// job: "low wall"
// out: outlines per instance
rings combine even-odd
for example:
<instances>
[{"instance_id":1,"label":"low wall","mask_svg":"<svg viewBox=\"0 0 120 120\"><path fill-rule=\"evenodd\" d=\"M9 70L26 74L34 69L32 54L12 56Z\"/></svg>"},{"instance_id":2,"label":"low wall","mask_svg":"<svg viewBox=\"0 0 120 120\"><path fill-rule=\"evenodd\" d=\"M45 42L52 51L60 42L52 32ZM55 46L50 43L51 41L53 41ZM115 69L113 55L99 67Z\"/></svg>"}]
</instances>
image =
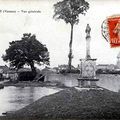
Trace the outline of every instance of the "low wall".
<instances>
[{"instance_id":1,"label":"low wall","mask_svg":"<svg viewBox=\"0 0 120 120\"><path fill-rule=\"evenodd\" d=\"M60 74L52 73L48 73L47 75L46 73L45 81L55 82L59 82L65 85L66 86L71 86L69 87L76 86L78 85L78 80L77 80L79 76L79 74L70 74L72 73L64 74Z\"/></svg>"}]
</instances>

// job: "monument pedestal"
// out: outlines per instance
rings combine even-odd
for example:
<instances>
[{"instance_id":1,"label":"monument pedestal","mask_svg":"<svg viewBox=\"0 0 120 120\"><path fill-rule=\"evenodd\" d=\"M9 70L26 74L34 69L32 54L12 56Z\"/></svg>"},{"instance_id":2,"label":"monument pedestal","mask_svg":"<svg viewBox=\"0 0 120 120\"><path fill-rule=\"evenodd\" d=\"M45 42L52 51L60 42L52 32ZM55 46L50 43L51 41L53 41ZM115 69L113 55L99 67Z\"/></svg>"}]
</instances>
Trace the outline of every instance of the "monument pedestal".
<instances>
[{"instance_id":1,"label":"monument pedestal","mask_svg":"<svg viewBox=\"0 0 120 120\"><path fill-rule=\"evenodd\" d=\"M96 81L100 80L98 79L92 78L94 79L90 78L92 79L86 78L78 78L78 86L82 88L85 87L85 88L89 87L93 87L92 88L97 86L96 83Z\"/></svg>"},{"instance_id":2,"label":"monument pedestal","mask_svg":"<svg viewBox=\"0 0 120 120\"><path fill-rule=\"evenodd\" d=\"M78 79L78 86L82 88L85 87L85 88L90 87L88 88L93 88L97 86L96 83L99 79L96 79L96 59L80 59L81 63L81 74L79 78Z\"/></svg>"}]
</instances>

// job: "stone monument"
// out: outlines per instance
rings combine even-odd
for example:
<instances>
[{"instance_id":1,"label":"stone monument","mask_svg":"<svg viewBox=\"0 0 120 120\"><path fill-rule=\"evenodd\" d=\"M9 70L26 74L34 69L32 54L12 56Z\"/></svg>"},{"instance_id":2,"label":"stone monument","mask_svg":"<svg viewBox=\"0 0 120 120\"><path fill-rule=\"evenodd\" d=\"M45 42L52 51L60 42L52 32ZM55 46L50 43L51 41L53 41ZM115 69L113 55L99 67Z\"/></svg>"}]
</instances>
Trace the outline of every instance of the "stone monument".
<instances>
[{"instance_id":1,"label":"stone monument","mask_svg":"<svg viewBox=\"0 0 120 120\"><path fill-rule=\"evenodd\" d=\"M80 59L81 63L80 67L81 65L81 70L80 70L81 72L80 77L78 79L79 87L96 87L96 81L97 81L100 79L96 79L96 59L92 59L90 55L90 45L91 37L90 35L91 29L89 25L88 23L85 31L86 33L86 55L85 59Z\"/></svg>"}]
</instances>

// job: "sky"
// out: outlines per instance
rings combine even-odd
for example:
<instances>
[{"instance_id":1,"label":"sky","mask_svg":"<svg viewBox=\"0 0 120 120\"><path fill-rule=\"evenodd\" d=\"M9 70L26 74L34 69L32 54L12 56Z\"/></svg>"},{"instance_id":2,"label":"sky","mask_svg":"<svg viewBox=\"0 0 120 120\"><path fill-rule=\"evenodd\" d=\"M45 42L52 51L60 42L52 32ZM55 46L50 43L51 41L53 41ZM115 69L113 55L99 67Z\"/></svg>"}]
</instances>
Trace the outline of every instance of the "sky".
<instances>
[{"instance_id":1,"label":"sky","mask_svg":"<svg viewBox=\"0 0 120 120\"><path fill-rule=\"evenodd\" d=\"M5 54L5 50L9 47L9 42L13 41L14 40L20 40L24 32L25 33L30 33L35 34L37 39L41 42L46 45L50 53L50 63L51 67L57 66L61 64L68 64L69 41L70 39L70 25L65 23L63 20L55 21L53 18L54 13L54 9L53 4L61 0L26 0L28 1L22 0L0 0L0 55L0 65L4 65L7 63L2 60L1 55ZM120 47L116 48L110 48L110 44L104 39L101 33L101 25L104 20L108 17L113 15L120 14L120 0L85 0L90 3L90 7L85 16L80 14L79 19L80 19L79 24L74 26L73 45L73 53L74 57L72 63L75 67L76 66L80 63L79 59L84 58L85 58L86 54L86 41L85 39L86 35L85 33L86 25L89 24L91 28L91 39L90 48L91 57L93 58L97 58L97 64L116 64L117 60L117 56L120 50ZM42 12L34 13L27 13L30 11L40 11ZM15 13L5 12L6 10L9 11L20 11ZM23 12L23 11L27 11L28 12Z\"/></svg>"}]
</instances>

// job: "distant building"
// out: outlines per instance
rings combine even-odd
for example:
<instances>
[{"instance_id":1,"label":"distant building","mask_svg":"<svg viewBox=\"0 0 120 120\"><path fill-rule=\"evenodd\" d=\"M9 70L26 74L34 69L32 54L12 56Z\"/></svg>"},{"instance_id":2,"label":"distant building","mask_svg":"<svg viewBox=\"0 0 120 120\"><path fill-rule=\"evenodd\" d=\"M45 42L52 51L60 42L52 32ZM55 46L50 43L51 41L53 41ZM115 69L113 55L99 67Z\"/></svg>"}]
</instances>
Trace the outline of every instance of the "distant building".
<instances>
[{"instance_id":1,"label":"distant building","mask_svg":"<svg viewBox=\"0 0 120 120\"><path fill-rule=\"evenodd\" d=\"M68 65L67 65L63 64L65 65L60 65L58 66L58 70L67 70L68 69Z\"/></svg>"},{"instance_id":2,"label":"distant building","mask_svg":"<svg viewBox=\"0 0 120 120\"><path fill-rule=\"evenodd\" d=\"M64 65L58 65L58 70L67 70L68 69L68 65L62 64ZM73 66L71 66L71 69L75 70L76 68Z\"/></svg>"},{"instance_id":3,"label":"distant building","mask_svg":"<svg viewBox=\"0 0 120 120\"><path fill-rule=\"evenodd\" d=\"M117 61L116 68L119 69L120 69L120 51L117 56Z\"/></svg>"},{"instance_id":4,"label":"distant building","mask_svg":"<svg viewBox=\"0 0 120 120\"><path fill-rule=\"evenodd\" d=\"M18 74L15 69L10 69L8 72L8 76L7 77L12 81L18 80L17 79L17 75L18 77L17 73Z\"/></svg>"},{"instance_id":5,"label":"distant building","mask_svg":"<svg viewBox=\"0 0 120 120\"><path fill-rule=\"evenodd\" d=\"M116 66L114 64L110 64L108 67L109 70L115 70L116 68Z\"/></svg>"},{"instance_id":6,"label":"distant building","mask_svg":"<svg viewBox=\"0 0 120 120\"><path fill-rule=\"evenodd\" d=\"M113 64L98 64L96 67L97 71L98 69L105 70L115 70L115 65Z\"/></svg>"},{"instance_id":7,"label":"distant building","mask_svg":"<svg viewBox=\"0 0 120 120\"><path fill-rule=\"evenodd\" d=\"M6 64L5 66L0 66L0 73L7 74L9 70L9 68Z\"/></svg>"},{"instance_id":8,"label":"distant building","mask_svg":"<svg viewBox=\"0 0 120 120\"><path fill-rule=\"evenodd\" d=\"M18 70L18 74L20 72L24 72L31 71L31 69L29 68L21 68Z\"/></svg>"},{"instance_id":9,"label":"distant building","mask_svg":"<svg viewBox=\"0 0 120 120\"><path fill-rule=\"evenodd\" d=\"M96 69L98 70L99 69L106 70L107 69L109 65L107 64L98 64Z\"/></svg>"},{"instance_id":10,"label":"distant building","mask_svg":"<svg viewBox=\"0 0 120 120\"><path fill-rule=\"evenodd\" d=\"M52 73L56 70L51 69L53 68L46 67L45 68L41 70L41 74L45 74L43 75L50 73Z\"/></svg>"},{"instance_id":11,"label":"distant building","mask_svg":"<svg viewBox=\"0 0 120 120\"><path fill-rule=\"evenodd\" d=\"M59 72L59 68L58 67L54 67L53 69L57 74Z\"/></svg>"},{"instance_id":12,"label":"distant building","mask_svg":"<svg viewBox=\"0 0 120 120\"><path fill-rule=\"evenodd\" d=\"M6 64L5 66L0 66L0 79L7 78L8 78L8 74L9 68Z\"/></svg>"},{"instance_id":13,"label":"distant building","mask_svg":"<svg viewBox=\"0 0 120 120\"><path fill-rule=\"evenodd\" d=\"M14 68L10 68L8 72L8 76L11 81L15 81L18 80L19 73L26 72L30 72L32 70L29 68L21 68L17 70Z\"/></svg>"}]
</instances>

